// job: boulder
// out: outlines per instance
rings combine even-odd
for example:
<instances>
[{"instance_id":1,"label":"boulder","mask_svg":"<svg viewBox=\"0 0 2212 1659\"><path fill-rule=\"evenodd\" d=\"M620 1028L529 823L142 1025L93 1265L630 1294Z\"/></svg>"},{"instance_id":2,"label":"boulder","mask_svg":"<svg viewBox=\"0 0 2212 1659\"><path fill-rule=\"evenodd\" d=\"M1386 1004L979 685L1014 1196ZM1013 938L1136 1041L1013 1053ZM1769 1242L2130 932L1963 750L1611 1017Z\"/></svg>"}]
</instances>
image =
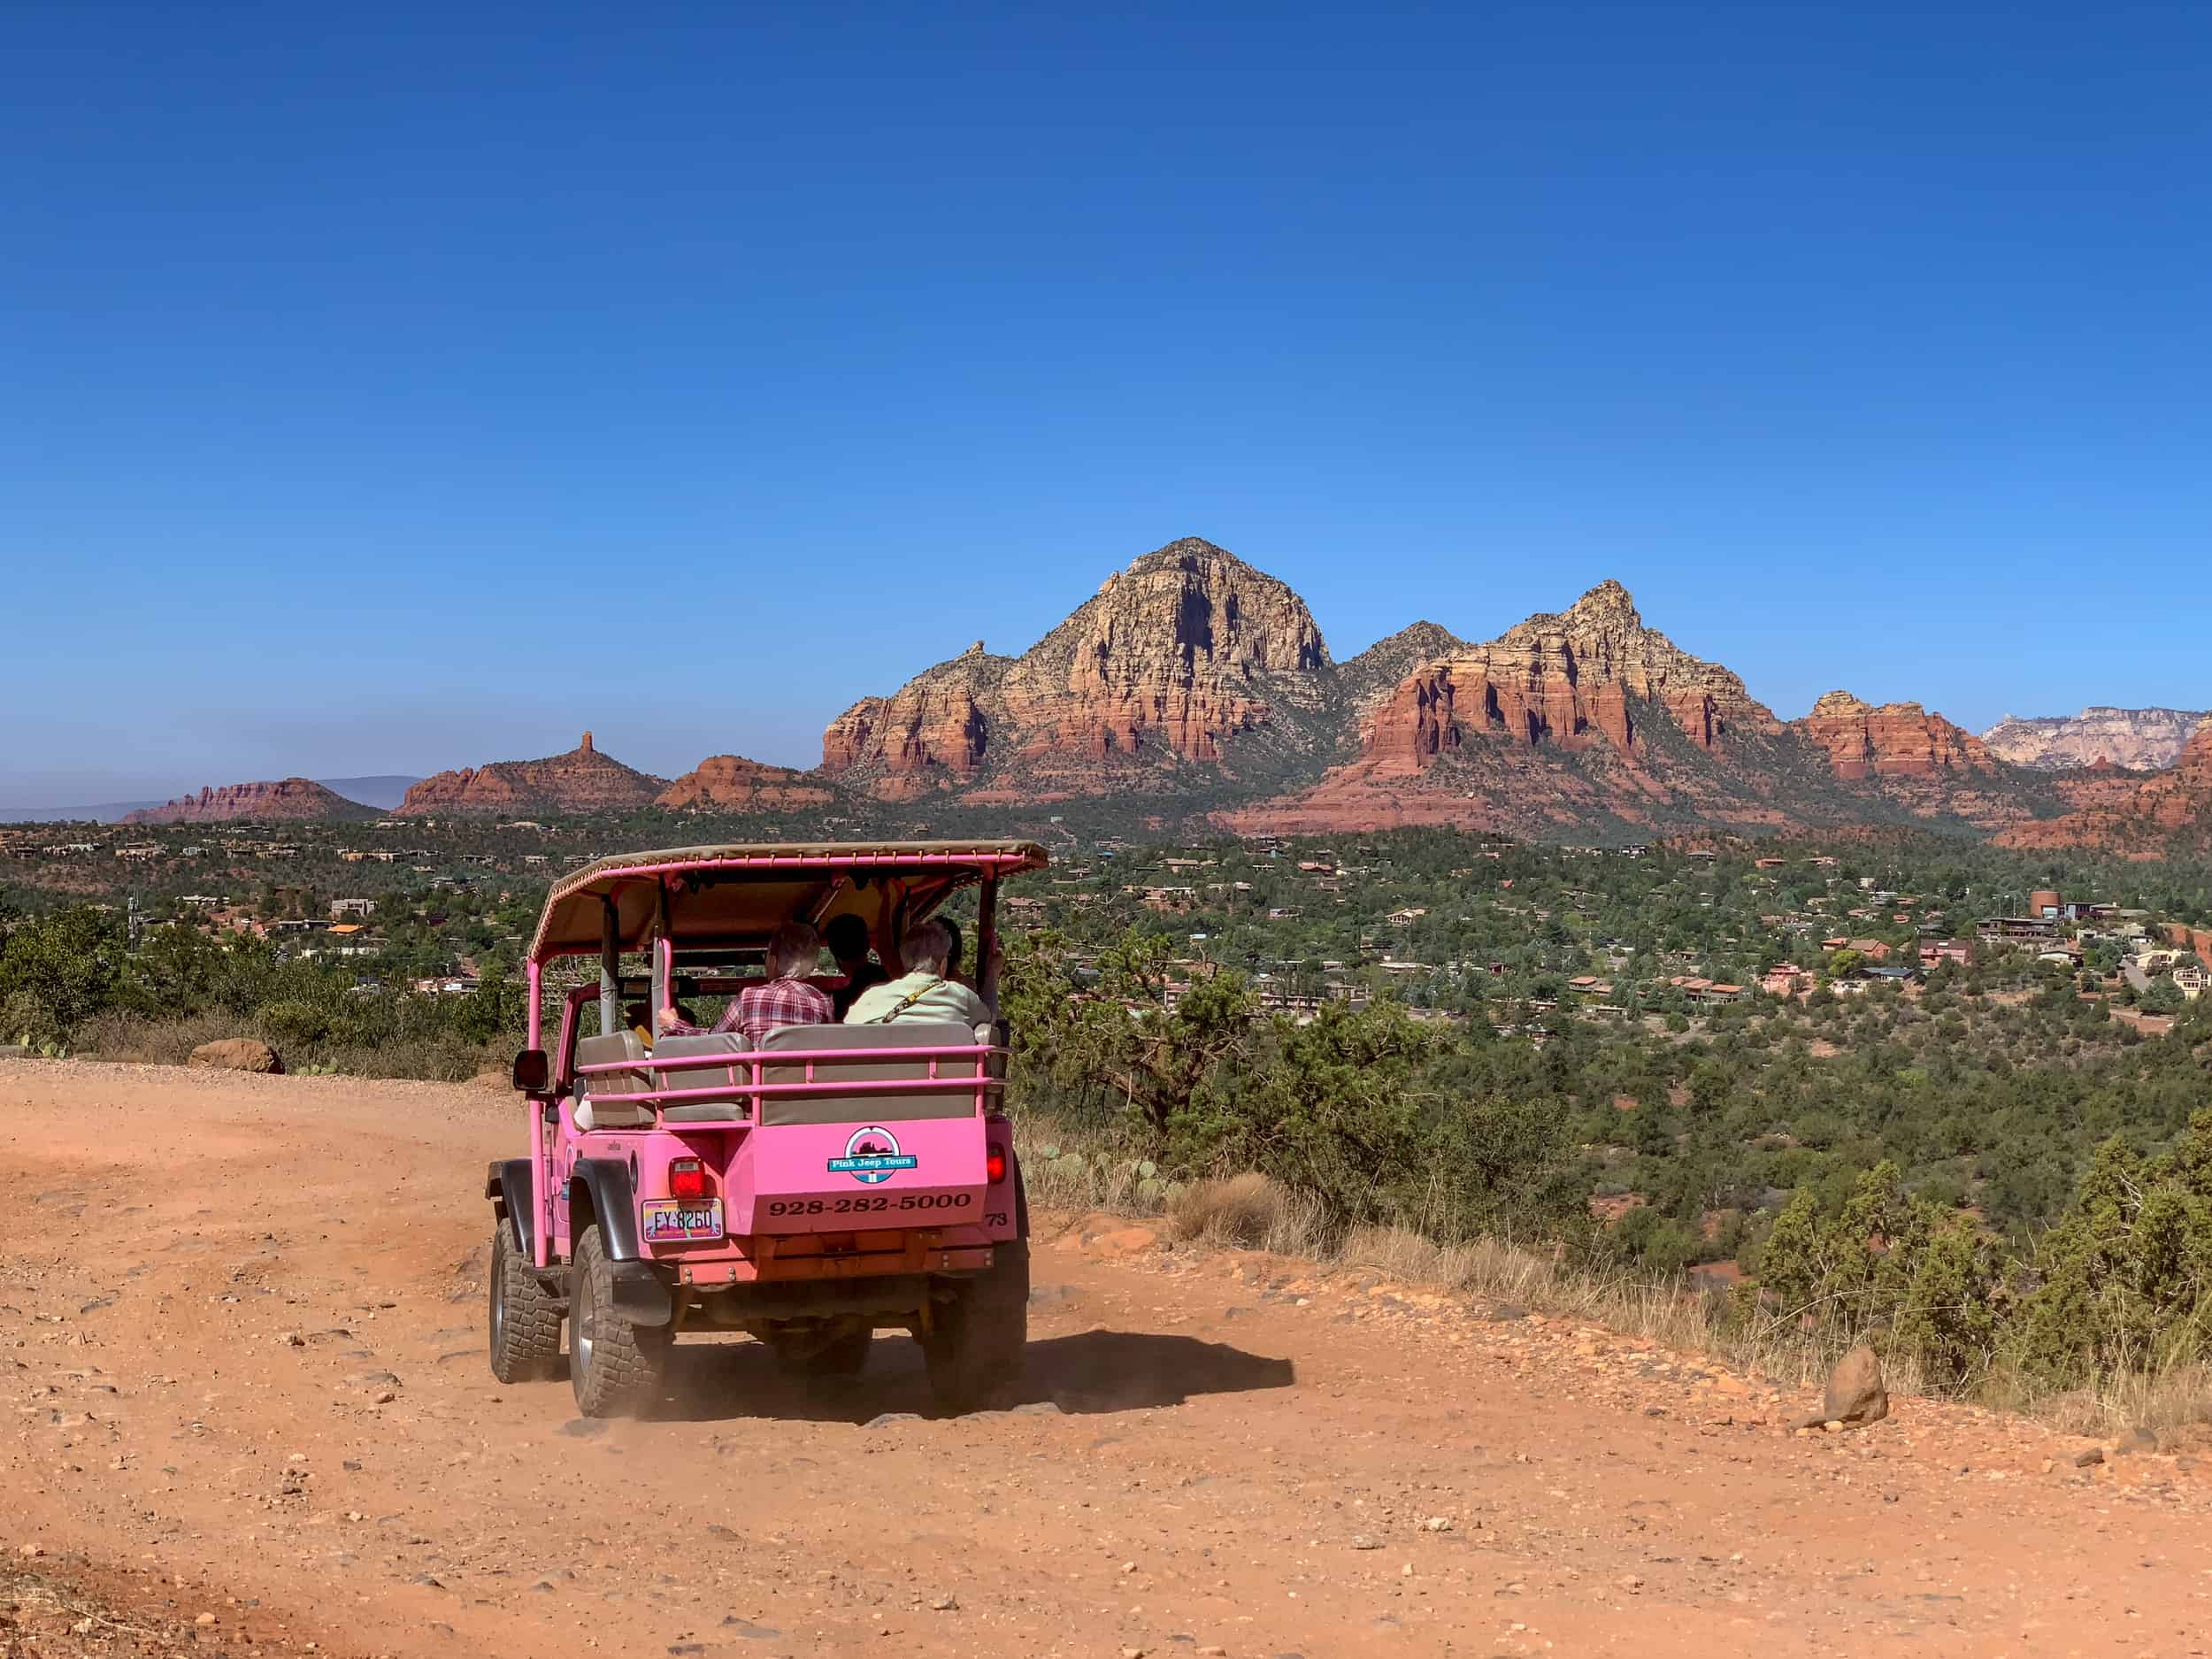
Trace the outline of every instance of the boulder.
<instances>
[{"instance_id":1,"label":"boulder","mask_svg":"<svg viewBox=\"0 0 2212 1659\"><path fill-rule=\"evenodd\" d=\"M191 1052L188 1063L193 1066L241 1071L268 1074L282 1074L285 1069L280 1057L273 1048L260 1041L245 1038L229 1038L202 1044Z\"/></svg>"},{"instance_id":2,"label":"boulder","mask_svg":"<svg viewBox=\"0 0 2212 1659\"><path fill-rule=\"evenodd\" d=\"M1821 1420L1851 1425L1866 1425L1887 1417L1888 1401L1881 1365L1872 1348L1863 1342L1847 1353L1832 1370L1827 1381Z\"/></svg>"}]
</instances>

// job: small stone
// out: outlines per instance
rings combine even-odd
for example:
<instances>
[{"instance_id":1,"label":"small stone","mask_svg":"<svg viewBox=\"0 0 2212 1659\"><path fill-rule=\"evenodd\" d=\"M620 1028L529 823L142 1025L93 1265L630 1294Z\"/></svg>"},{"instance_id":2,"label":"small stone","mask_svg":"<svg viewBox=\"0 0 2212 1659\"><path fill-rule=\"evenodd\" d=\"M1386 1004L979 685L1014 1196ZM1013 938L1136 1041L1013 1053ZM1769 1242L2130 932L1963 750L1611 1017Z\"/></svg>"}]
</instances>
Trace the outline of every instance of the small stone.
<instances>
[{"instance_id":1,"label":"small stone","mask_svg":"<svg viewBox=\"0 0 2212 1659\"><path fill-rule=\"evenodd\" d=\"M34 1542L22 1544L18 1550L19 1556L27 1559L36 1559L44 1554L42 1547Z\"/></svg>"},{"instance_id":2,"label":"small stone","mask_svg":"<svg viewBox=\"0 0 2212 1659\"><path fill-rule=\"evenodd\" d=\"M212 1627L219 1623L217 1615L211 1612L203 1612L197 1616L195 1621L196 1625L202 1628Z\"/></svg>"},{"instance_id":3,"label":"small stone","mask_svg":"<svg viewBox=\"0 0 2212 1659\"><path fill-rule=\"evenodd\" d=\"M1422 1524L1424 1530L1434 1533L1447 1532L1453 1530L1454 1524L1450 1517L1440 1516L1427 1517Z\"/></svg>"},{"instance_id":4,"label":"small stone","mask_svg":"<svg viewBox=\"0 0 2212 1659\"><path fill-rule=\"evenodd\" d=\"M1123 1562L1119 1570L1124 1574L1134 1573L1137 1570L1137 1563L1133 1560Z\"/></svg>"},{"instance_id":5,"label":"small stone","mask_svg":"<svg viewBox=\"0 0 2212 1659\"><path fill-rule=\"evenodd\" d=\"M933 1609L939 1611L950 1611L958 1610L959 1604L955 1595L946 1594L934 1599L931 1604Z\"/></svg>"},{"instance_id":6,"label":"small stone","mask_svg":"<svg viewBox=\"0 0 2212 1659\"><path fill-rule=\"evenodd\" d=\"M1832 1418L1824 1422L1822 1425L1824 1432L1830 1433L1841 1433L1846 1426L1841 1419Z\"/></svg>"},{"instance_id":7,"label":"small stone","mask_svg":"<svg viewBox=\"0 0 2212 1659\"><path fill-rule=\"evenodd\" d=\"M1644 1586L1644 1580L1640 1575L1630 1573L1621 1576L1617 1581L1617 1587L1625 1593L1632 1594L1639 1593Z\"/></svg>"},{"instance_id":8,"label":"small stone","mask_svg":"<svg viewBox=\"0 0 2212 1659\"><path fill-rule=\"evenodd\" d=\"M1350 1540L1350 1546L1353 1549L1360 1551L1370 1551L1379 1549L1382 1547L1382 1540L1368 1533L1355 1533Z\"/></svg>"},{"instance_id":9,"label":"small stone","mask_svg":"<svg viewBox=\"0 0 2212 1659\"><path fill-rule=\"evenodd\" d=\"M879 1414L867 1421L862 1425L864 1430L872 1430L890 1425L897 1423L920 1421L919 1414L910 1412L891 1411Z\"/></svg>"},{"instance_id":10,"label":"small stone","mask_svg":"<svg viewBox=\"0 0 2212 1659\"><path fill-rule=\"evenodd\" d=\"M2101 1447L2091 1447L2077 1454L2072 1460L2075 1468L2088 1468L2101 1464L2105 1462L2105 1453Z\"/></svg>"}]
</instances>

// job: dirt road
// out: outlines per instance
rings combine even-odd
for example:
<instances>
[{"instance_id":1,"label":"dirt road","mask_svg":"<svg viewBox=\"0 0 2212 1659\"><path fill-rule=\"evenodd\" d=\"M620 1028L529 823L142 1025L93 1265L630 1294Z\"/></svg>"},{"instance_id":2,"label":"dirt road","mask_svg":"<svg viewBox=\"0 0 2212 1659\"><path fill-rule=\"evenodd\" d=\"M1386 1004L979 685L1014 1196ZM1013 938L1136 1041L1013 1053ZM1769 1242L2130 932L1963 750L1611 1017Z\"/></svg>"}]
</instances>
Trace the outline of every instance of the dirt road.
<instances>
[{"instance_id":1,"label":"dirt road","mask_svg":"<svg viewBox=\"0 0 2212 1659\"><path fill-rule=\"evenodd\" d=\"M805 1394L743 1338L679 1345L666 1409L651 1422L580 1422L564 1382L501 1388L482 1356L483 1164L515 1140L512 1098L473 1089L18 1061L0 1070L0 1372L12 1408L0 1452L7 1559L94 1586L123 1621L161 1622L205 1650L412 1655L2175 1655L2207 1652L2212 1597L2203 1477L2162 1457L2077 1471L2073 1440L1913 1400L1864 1433L1794 1438L1778 1425L1802 1403L1604 1335L1233 1255L1146 1250L1081 1225L1039 1243L1028 1408L1010 1414L930 1421L911 1344L886 1334L856 1385Z\"/></svg>"}]
</instances>

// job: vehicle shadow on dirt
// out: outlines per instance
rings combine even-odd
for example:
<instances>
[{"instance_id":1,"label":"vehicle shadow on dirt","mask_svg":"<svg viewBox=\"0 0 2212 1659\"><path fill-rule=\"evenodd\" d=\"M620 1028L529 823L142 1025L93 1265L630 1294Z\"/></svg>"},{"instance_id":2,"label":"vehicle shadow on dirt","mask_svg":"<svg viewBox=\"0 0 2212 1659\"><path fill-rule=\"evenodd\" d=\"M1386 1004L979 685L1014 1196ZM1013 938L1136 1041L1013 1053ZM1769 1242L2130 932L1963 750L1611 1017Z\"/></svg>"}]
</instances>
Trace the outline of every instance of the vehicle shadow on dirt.
<instances>
[{"instance_id":1,"label":"vehicle shadow on dirt","mask_svg":"<svg viewBox=\"0 0 2212 1659\"><path fill-rule=\"evenodd\" d=\"M941 1417L931 1398L918 1347L909 1338L884 1333L876 1338L865 1371L855 1379L804 1379L786 1372L766 1346L752 1341L678 1344L670 1356L666 1394L656 1416L665 1421L707 1421L748 1417L861 1424L888 1411ZM1049 1403L1070 1414L1100 1414L1181 1404L1194 1396L1292 1387L1297 1380L1292 1362L1180 1335L1097 1330L1033 1340L1028 1346L1024 1382L1010 1405Z\"/></svg>"}]
</instances>

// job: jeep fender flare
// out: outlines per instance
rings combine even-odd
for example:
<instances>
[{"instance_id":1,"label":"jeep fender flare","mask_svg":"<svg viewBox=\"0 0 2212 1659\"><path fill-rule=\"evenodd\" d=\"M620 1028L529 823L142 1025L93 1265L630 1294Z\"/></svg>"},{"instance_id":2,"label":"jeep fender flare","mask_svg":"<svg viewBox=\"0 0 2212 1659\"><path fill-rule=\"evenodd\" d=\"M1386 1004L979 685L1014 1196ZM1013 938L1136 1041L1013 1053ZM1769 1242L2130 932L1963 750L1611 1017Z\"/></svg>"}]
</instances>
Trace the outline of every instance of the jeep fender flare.
<instances>
[{"instance_id":1,"label":"jeep fender flare","mask_svg":"<svg viewBox=\"0 0 2212 1659\"><path fill-rule=\"evenodd\" d=\"M674 1310L673 1298L650 1263L640 1259L637 1238L637 1211L634 1181L627 1159L583 1158L572 1164L567 1194L572 1246L582 1229L578 1224L579 1195L587 1199L611 1271L613 1311L634 1325L658 1326L671 1324Z\"/></svg>"},{"instance_id":2,"label":"jeep fender flare","mask_svg":"<svg viewBox=\"0 0 2212 1659\"><path fill-rule=\"evenodd\" d=\"M514 1243L526 1263L534 1261L536 1210L531 1159L524 1158L491 1162L488 1171L485 1196L494 1203L496 1214L510 1223L514 1231Z\"/></svg>"}]
</instances>

